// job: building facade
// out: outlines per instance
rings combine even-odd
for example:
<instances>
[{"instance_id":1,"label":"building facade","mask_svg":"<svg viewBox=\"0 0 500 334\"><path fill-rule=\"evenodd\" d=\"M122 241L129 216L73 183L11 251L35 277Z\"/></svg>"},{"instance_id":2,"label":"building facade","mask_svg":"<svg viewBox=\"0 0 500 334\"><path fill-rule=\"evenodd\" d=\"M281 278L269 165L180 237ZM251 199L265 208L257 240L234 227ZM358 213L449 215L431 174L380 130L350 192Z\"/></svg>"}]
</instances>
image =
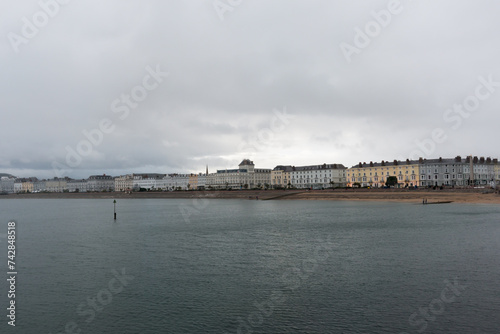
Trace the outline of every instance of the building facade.
<instances>
[{"instance_id":1,"label":"building facade","mask_svg":"<svg viewBox=\"0 0 500 334\"><path fill-rule=\"evenodd\" d=\"M199 175L197 174L192 174L194 173L190 174L189 175L188 186L188 190L194 190L198 189L198 179Z\"/></svg>"},{"instance_id":2,"label":"building facade","mask_svg":"<svg viewBox=\"0 0 500 334\"><path fill-rule=\"evenodd\" d=\"M17 193L21 193L22 191L22 181L23 183L22 179L18 178L16 180L15 178L14 185L14 192Z\"/></svg>"},{"instance_id":3,"label":"building facade","mask_svg":"<svg viewBox=\"0 0 500 334\"><path fill-rule=\"evenodd\" d=\"M126 174L128 175L123 175L115 178L115 191L120 192L128 191L132 191L133 187L133 178L134 178L133 174Z\"/></svg>"},{"instance_id":4,"label":"building facade","mask_svg":"<svg viewBox=\"0 0 500 334\"><path fill-rule=\"evenodd\" d=\"M45 182L45 191L52 192L63 192L68 189L67 187L67 183L68 179L64 178L55 178L48 180L44 180Z\"/></svg>"},{"instance_id":5,"label":"building facade","mask_svg":"<svg viewBox=\"0 0 500 334\"><path fill-rule=\"evenodd\" d=\"M67 183L67 188L69 192L87 192L88 190L88 180L84 179L80 179L78 180L68 180Z\"/></svg>"},{"instance_id":6,"label":"building facade","mask_svg":"<svg viewBox=\"0 0 500 334\"><path fill-rule=\"evenodd\" d=\"M45 192L47 191L46 186L46 180L38 180L33 183L33 192Z\"/></svg>"},{"instance_id":7,"label":"building facade","mask_svg":"<svg viewBox=\"0 0 500 334\"><path fill-rule=\"evenodd\" d=\"M217 170L217 173L212 173L207 176L207 182L206 186L209 188L220 189L246 189L267 188L271 186L271 169L255 168L254 162L248 159L245 159L239 164L237 169L231 169Z\"/></svg>"},{"instance_id":8,"label":"building facade","mask_svg":"<svg viewBox=\"0 0 500 334\"><path fill-rule=\"evenodd\" d=\"M200 190L204 190L206 188L207 180L207 174L209 173L203 174L205 173L199 173L198 176L197 185L197 189Z\"/></svg>"},{"instance_id":9,"label":"building facade","mask_svg":"<svg viewBox=\"0 0 500 334\"><path fill-rule=\"evenodd\" d=\"M5 176L0 178L0 192L5 193L14 193L14 186L15 178Z\"/></svg>"},{"instance_id":10,"label":"building facade","mask_svg":"<svg viewBox=\"0 0 500 334\"><path fill-rule=\"evenodd\" d=\"M22 193L30 193L34 191L35 191L35 185L39 180L35 177L31 177L27 178L20 178L15 180L14 185L15 192Z\"/></svg>"},{"instance_id":11,"label":"building facade","mask_svg":"<svg viewBox=\"0 0 500 334\"><path fill-rule=\"evenodd\" d=\"M164 189L164 183L161 181L165 178L166 174L150 173L146 174L142 173L140 174L133 174L132 183L132 187L135 191L142 189L151 190L155 190Z\"/></svg>"},{"instance_id":12,"label":"building facade","mask_svg":"<svg viewBox=\"0 0 500 334\"><path fill-rule=\"evenodd\" d=\"M397 178L397 188L403 188L407 187L420 186L419 177L419 162L414 160L411 161L407 159L406 161L401 161L395 160L391 162L386 161L365 163L360 163L350 168L347 172L347 186L352 187L356 186L363 187L369 187L378 188L385 187L388 176L393 176Z\"/></svg>"},{"instance_id":13,"label":"building facade","mask_svg":"<svg viewBox=\"0 0 500 334\"><path fill-rule=\"evenodd\" d=\"M167 191L184 190L188 190L188 186L190 181L190 175L188 174L182 174L172 173L174 174L169 174L164 177L162 181L163 182L162 187L162 189Z\"/></svg>"},{"instance_id":14,"label":"building facade","mask_svg":"<svg viewBox=\"0 0 500 334\"><path fill-rule=\"evenodd\" d=\"M361 163L350 168L347 173L347 185L350 187L355 186L380 188L384 186L388 176L394 176L398 179L396 187L401 188L417 186L420 187L470 187L474 186L487 187L496 187L496 170L498 170L498 160L489 158L468 157L464 159L459 156L452 158L446 158L410 160L402 161L395 160L391 162L383 161L380 163Z\"/></svg>"},{"instance_id":15,"label":"building facade","mask_svg":"<svg viewBox=\"0 0 500 334\"><path fill-rule=\"evenodd\" d=\"M115 181L113 177L105 174L101 175L94 175L90 176L87 180L87 191L91 192L114 191L115 183Z\"/></svg>"},{"instance_id":16,"label":"building facade","mask_svg":"<svg viewBox=\"0 0 500 334\"><path fill-rule=\"evenodd\" d=\"M346 167L341 164L325 164L322 165L297 166L292 166L285 171L289 171L289 179L292 187L300 189L310 188L315 189L323 189L335 187L346 187ZM286 173L284 173L282 177L286 177Z\"/></svg>"},{"instance_id":17,"label":"building facade","mask_svg":"<svg viewBox=\"0 0 500 334\"><path fill-rule=\"evenodd\" d=\"M494 160L496 160L494 165L495 183L496 187L498 188L500 185L500 164L499 164L497 159Z\"/></svg>"},{"instance_id":18,"label":"building facade","mask_svg":"<svg viewBox=\"0 0 500 334\"><path fill-rule=\"evenodd\" d=\"M272 188L276 189L289 188L291 187L291 182L290 173L292 169L292 166L285 166L279 165L274 168L271 172L271 184Z\"/></svg>"},{"instance_id":19,"label":"building facade","mask_svg":"<svg viewBox=\"0 0 500 334\"><path fill-rule=\"evenodd\" d=\"M452 159L441 158L435 159L419 159L421 184L428 187L432 186L471 187L475 186L488 187L495 187L495 168L498 164L498 159L494 159L481 157L480 158L470 156L464 159L459 156Z\"/></svg>"}]
</instances>

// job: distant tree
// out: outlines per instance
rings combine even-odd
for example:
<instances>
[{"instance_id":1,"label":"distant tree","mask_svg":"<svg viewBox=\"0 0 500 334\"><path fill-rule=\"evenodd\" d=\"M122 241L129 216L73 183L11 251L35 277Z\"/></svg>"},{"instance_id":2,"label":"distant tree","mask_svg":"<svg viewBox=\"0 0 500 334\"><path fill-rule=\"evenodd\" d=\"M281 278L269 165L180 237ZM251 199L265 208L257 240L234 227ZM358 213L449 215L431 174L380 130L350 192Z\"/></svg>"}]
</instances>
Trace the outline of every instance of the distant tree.
<instances>
[{"instance_id":1,"label":"distant tree","mask_svg":"<svg viewBox=\"0 0 500 334\"><path fill-rule=\"evenodd\" d=\"M399 183L398 182L398 181L396 176L389 176L386 181L385 184L387 186L392 187L390 186L394 186Z\"/></svg>"}]
</instances>

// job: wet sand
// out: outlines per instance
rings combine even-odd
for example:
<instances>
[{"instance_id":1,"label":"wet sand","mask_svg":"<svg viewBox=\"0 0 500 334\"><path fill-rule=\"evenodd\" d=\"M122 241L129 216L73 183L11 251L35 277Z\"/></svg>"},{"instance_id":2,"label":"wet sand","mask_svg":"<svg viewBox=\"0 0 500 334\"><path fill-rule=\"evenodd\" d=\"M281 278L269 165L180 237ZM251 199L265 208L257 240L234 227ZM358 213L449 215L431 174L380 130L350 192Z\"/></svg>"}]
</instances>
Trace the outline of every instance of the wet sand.
<instances>
[{"instance_id":1,"label":"wet sand","mask_svg":"<svg viewBox=\"0 0 500 334\"><path fill-rule=\"evenodd\" d=\"M385 191L374 191L361 192L353 191L335 192L335 191L327 193L313 192L303 194L299 194L289 197L289 199L320 200L339 200L372 201L408 202L417 203L421 204L424 199L429 203L451 201L455 203L473 203L496 204L500 204L500 196L494 192L471 192L449 191L393 191L389 190Z\"/></svg>"},{"instance_id":2,"label":"wet sand","mask_svg":"<svg viewBox=\"0 0 500 334\"><path fill-rule=\"evenodd\" d=\"M382 201L422 203L422 199L427 199L428 203L436 202L449 201L456 203L473 203L500 204L500 195L490 189L469 189L431 190L423 189L415 190L393 189L347 189L338 189L330 190L315 190L311 191L297 190L243 190L221 191L190 191L168 192L135 192L130 194L121 192L79 193L45 193L0 195L0 199L28 199L32 198L47 199L123 199L132 198L136 199L161 198L169 199L176 198L192 199L199 198L230 199L263 200L336 200L359 201Z\"/></svg>"}]
</instances>

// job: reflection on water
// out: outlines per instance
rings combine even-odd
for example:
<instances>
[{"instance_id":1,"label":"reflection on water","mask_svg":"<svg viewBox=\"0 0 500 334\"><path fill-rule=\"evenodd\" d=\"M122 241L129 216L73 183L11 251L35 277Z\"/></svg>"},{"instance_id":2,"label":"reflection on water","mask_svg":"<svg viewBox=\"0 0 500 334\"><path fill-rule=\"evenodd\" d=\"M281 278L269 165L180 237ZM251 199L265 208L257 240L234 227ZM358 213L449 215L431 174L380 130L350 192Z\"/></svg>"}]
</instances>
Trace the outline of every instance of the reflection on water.
<instances>
[{"instance_id":1,"label":"reflection on water","mask_svg":"<svg viewBox=\"0 0 500 334\"><path fill-rule=\"evenodd\" d=\"M191 200L137 199L117 201L118 220L113 222L113 200L0 200L0 216L2 223L14 218L18 221L18 328L6 328L6 333L59 333L65 330L84 333L415 333L497 333L500 298L497 287L500 280L499 208L491 205L456 205L426 206L409 204L352 202L209 200L185 217L186 208L197 208ZM0 288L7 291L6 281Z\"/></svg>"}]
</instances>

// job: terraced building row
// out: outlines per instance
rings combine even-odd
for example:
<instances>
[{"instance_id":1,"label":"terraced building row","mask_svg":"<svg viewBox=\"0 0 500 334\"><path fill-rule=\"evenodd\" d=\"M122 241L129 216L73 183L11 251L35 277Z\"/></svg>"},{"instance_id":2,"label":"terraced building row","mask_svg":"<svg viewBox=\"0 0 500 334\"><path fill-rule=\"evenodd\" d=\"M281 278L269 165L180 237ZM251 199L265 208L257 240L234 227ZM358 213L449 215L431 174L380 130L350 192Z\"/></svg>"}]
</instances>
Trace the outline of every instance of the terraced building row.
<instances>
[{"instance_id":1,"label":"terraced building row","mask_svg":"<svg viewBox=\"0 0 500 334\"><path fill-rule=\"evenodd\" d=\"M157 190L161 191L215 189L253 189L274 188L321 189L341 187L365 187L380 188L386 186L389 177L396 182L394 186L399 188L416 187L497 187L500 183L500 165L497 159L470 156L465 158L458 156L451 159L426 159L399 161L364 162L348 168L338 163L302 166L278 165L274 169L256 168L253 161L245 159L234 169L222 169L212 173L208 173L208 166L205 173L181 173L167 174L149 173L129 174L116 177L105 175L93 175L86 179L55 178L48 180L39 180L35 177L27 178L18 178L4 176L0 178L0 193L45 192L89 192Z\"/></svg>"}]
</instances>

